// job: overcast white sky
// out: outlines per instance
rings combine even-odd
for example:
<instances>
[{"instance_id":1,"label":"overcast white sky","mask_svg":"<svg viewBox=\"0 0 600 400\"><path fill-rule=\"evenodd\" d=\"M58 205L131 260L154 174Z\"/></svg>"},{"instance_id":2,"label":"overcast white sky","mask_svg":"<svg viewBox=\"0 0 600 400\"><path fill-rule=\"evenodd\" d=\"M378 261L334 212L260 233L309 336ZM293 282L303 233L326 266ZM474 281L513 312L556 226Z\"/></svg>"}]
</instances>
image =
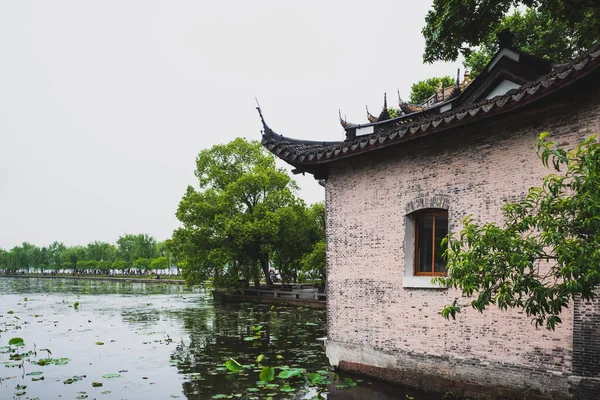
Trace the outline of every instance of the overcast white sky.
<instances>
[{"instance_id":1,"label":"overcast white sky","mask_svg":"<svg viewBox=\"0 0 600 400\"><path fill-rule=\"evenodd\" d=\"M307 139L340 140L344 133L338 122L338 108L353 122L365 122L365 104L374 115L380 111L384 91L395 106L397 89L407 98L411 83L432 76L455 75L458 64L423 65L421 28L432 1L284 1L200 1L196 0L10 1L0 1L0 247L8 248L26 241L43 247L58 239L68 245L85 244L95 240L114 242L123 233L148 233L160 240L168 238L178 223L174 214L187 185L194 183L195 157L200 150L241 136L259 140L261 125L254 106L257 96L269 125L280 134ZM300 195L309 203L324 199L323 189L309 176L296 178L301 188Z\"/></svg>"}]
</instances>

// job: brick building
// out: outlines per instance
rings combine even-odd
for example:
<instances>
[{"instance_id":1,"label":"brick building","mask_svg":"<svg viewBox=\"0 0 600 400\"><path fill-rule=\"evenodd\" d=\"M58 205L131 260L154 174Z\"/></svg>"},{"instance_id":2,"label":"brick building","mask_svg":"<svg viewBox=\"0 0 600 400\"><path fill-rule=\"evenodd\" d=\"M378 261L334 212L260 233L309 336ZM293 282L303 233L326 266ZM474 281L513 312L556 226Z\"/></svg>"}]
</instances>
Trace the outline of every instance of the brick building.
<instances>
[{"instance_id":1,"label":"brick building","mask_svg":"<svg viewBox=\"0 0 600 400\"><path fill-rule=\"evenodd\" d=\"M575 302L561 316L563 323L554 332L535 328L535 324L519 310L500 311L492 308L480 315L458 291L432 286L430 276L446 272L438 241L449 231L458 232L462 218L470 213L478 222L502 221L501 205L524 196L530 186L537 186L548 172L535 155L536 139L542 131L549 131L552 140L566 147L575 147L583 138L600 133L600 45L569 63L560 65L536 58L510 47L510 37L501 38L501 48L481 75L468 86L459 82L451 91L441 88L442 98L417 106L400 102L401 115L391 119L386 104L378 118L369 114L369 124L352 124L340 118L346 137L338 142L317 142L292 139L277 134L263 121L263 145L295 168L295 172L309 172L326 187L328 324L327 354L333 366L440 393L450 390L469 396L510 396L534 398L600 398L600 303ZM441 318L441 308L457 299L463 310L455 322Z\"/></svg>"}]
</instances>

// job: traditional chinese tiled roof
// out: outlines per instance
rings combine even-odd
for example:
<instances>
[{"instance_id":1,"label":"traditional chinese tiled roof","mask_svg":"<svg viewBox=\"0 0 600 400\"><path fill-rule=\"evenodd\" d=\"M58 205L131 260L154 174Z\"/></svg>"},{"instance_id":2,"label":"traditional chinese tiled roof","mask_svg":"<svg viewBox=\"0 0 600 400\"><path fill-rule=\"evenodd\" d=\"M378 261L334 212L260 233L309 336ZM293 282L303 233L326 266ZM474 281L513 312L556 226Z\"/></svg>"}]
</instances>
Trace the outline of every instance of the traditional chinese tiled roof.
<instances>
[{"instance_id":1,"label":"traditional chinese tiled roof","mask_svg":"<svg viewBox=\"0 0 600 400\"><path fill-rule=\"evenodd\" d=\"M349 140L330 142L304 141L285 137L276 133L268 127L261 115L264 128L261 142L268 150L288 163L297 167L299 171L314 171L311 167L364 153L465 124L511 111L536 101L582 78L598 68L600 64L600 43L570 63L555 68L550 72L507 92L506 94L489 99L482 99L473 103L468 103L441 113L440 106L424 110L413 111L409 108L402 110L407 114L396 118L364 125L353 125L351 129L369 126L373 126L373 133L356 137Z\"/></svg>"}]
</instances>

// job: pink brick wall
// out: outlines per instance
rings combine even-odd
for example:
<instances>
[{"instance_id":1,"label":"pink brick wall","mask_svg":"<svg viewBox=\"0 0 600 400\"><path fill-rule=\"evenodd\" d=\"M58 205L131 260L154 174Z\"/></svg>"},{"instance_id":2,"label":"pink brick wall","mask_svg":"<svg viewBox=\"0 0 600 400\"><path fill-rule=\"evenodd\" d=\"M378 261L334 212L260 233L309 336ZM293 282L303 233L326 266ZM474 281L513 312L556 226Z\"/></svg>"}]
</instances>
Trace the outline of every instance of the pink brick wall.
<instances>
[{"instance_id":1,"label":"pink brick wall","mask_svg":"<svg viewBox=\"0 0 600 400\"><path fill-rule=\"evenodd\" d=\"M552 140L570 148L584 137L600 132L599 96L593 95L594 102L578 112L573 112L573 104L548 112L533 114L525 120L504 117L404 143L399 146L334 164L330 169L326 189L328 250L328 339L333 342L348 343L392 354L445 357L454 360L501 363L558 374L571 374L572 365L573 307L561 316L563 324L554 332L536 328L530 319L519 311L502 312L492 308L481 314L470 307L469 301L453 290L403 288L405 265L404 233L407 203L423 196L445 195L450 197L449 217L450 228L457 233L462 218L469 213L480 222L502 221L501 207L506 201L524 195L529 187L537 185L548 172L535 155L536 137L543 131L550 131ZM465 307L455 322L441 318L440 309L455 298Z\"/></svg>"}]
</instances>

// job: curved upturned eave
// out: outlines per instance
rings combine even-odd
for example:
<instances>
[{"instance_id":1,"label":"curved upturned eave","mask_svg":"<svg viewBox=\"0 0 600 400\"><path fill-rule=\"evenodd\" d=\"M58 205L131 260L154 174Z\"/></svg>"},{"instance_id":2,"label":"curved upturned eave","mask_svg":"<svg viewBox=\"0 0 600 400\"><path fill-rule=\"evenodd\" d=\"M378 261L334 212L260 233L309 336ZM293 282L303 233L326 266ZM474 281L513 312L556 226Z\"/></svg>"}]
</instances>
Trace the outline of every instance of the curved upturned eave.
<instances>
[{"instance_id":1,"label":"curved upturned eave","mask_svg":"<svg viewBox=\"0 0 600 400\"><path fill-rule=\"evenodd\" d=\"M517 89L513 89L504 95L488 100L484 100L448 111L442 114L430 115L407 123L402 121L408 117L427 113L419 112L384 121L364 125L386 126L382 131L348 141L330 142L309 141L287 138L272 131L264 122L263 145L278 157L295 166L321 165L393 145L410 140L509 112L539 100L581 79L597 69L600 64L600 44L595 46L578 59Z\"/></svg>"},{"instance_id":2,"label":"curved upturned eave","mask_svg":"<svg viewBox=\"0 0 600 400\"><path fill-rule=\"evenodd\" d=\"M263 129L261 142L270 152L287 162L296 167L302 164L305 158L300 155L311 152L312 150L338 146L344 143L343 141L316 141L295 139L286 137L275 132L265 123L263 117Z\"/></svg>"}]
</instances>

